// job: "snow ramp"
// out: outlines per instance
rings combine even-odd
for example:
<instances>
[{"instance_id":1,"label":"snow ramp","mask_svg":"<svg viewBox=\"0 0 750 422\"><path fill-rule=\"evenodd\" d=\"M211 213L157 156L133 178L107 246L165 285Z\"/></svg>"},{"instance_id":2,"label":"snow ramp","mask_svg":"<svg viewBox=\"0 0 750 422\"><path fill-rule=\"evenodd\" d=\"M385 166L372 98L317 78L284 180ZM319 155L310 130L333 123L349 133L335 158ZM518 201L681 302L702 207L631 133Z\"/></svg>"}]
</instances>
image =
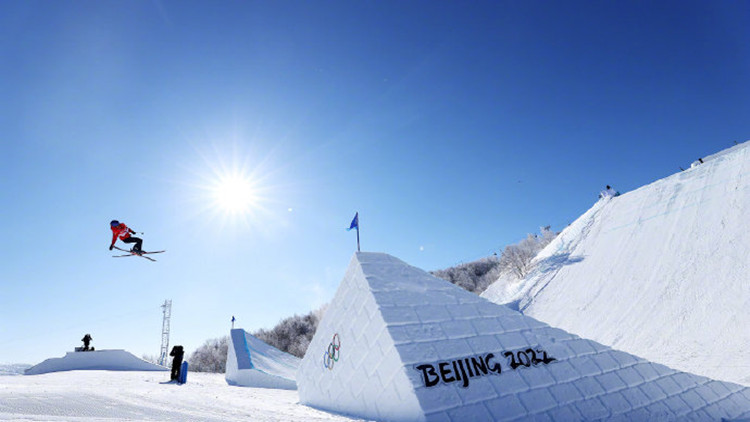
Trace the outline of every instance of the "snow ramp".
<instances>
[{"instance_id":1,"label":"snow ramp","mask_svg":"<svg viewBox=\"0 0 750 422\"><path fill-rule=\"evenodd\" d=\"M225 378L228 384L238 386L269 388L292 390L296 389L295 374L299 366L300 359L271 346L242 329L232 329L230 337L231 342L228 352Z\"/></svg>"},{"instance_id":2,"label":"snow ramp","mask_svg":"<svg viewBox=\"0 0 750 422\"><path fill-rule=\"evenodd\" d=\"M124 350L96 350L98 351L75 352L67 352L65 356L61 358L51 358L44 361L25 370L25 375L35 375L53 372L80 370L99 370L122 371L167 371L168 368L145 361Z\"/></svg>"},{"instance_id":3,"label":"snow ramp","mask_svg":"<svg viewBox=\"0 0 750 422\"><path fill-rule=\"evenodd\" d=\"M695 163L691 168L615 198L601 200L567 228L535 258L536 268L520 283L497 282L482 295L493 302L510 304L527 315L576 334L675 368L719 379L750 385L750 329L750 176L750 142L745 142Z\"/></svg>"},{"instance_id":4,"label":"snow ramp","mask_svg":"<svg viewBox=\"0 0 750 422\"><path fill-rule=\"evenodd\" d=\"M383 421L467 421L544 420L715 420L750 417L750 388L678 371L570 334L505 307L491 302L388 255L379 253L356 253L308 348L297 375L300 402L313 407L366 419Z\"/></svg>"}]
</instances>

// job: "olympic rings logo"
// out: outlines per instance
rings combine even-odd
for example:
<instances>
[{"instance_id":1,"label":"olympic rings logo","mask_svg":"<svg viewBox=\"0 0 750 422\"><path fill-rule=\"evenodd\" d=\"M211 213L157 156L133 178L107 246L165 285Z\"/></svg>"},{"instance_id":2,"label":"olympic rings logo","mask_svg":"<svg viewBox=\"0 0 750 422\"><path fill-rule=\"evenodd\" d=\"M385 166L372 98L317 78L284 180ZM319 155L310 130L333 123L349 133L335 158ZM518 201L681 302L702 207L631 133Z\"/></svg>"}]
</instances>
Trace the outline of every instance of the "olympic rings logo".
<instances>
[{"instance_id":1,"label":"olympic rings logo","mask_svg":"<svg viewBox=\"0 0 750 422\"><path fill-rule=\"evenodd\" d=\"M333 337L333 338L323 356L323 360L324 368L326 368L333 371L334 363L338 361L340 356L340 352L341 342L337 332Z\"/></svg>"}]
</instances>

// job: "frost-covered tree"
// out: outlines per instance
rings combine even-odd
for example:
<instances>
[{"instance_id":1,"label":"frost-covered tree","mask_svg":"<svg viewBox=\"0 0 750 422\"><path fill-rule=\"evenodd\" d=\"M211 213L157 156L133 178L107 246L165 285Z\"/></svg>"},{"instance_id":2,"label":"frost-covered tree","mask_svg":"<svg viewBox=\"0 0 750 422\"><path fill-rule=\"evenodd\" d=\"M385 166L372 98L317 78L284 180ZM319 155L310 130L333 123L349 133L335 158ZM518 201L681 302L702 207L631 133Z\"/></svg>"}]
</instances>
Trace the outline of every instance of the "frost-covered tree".
<instances>
[{"instance_id":1,"label":"frost-covered tree","mask_svg":"<svg viewBox=\"0 0 750 422\"><path fill-rule=\"evenodd\" d=\"M463 264L443 270L432 271L431 274L454 284L476 294L480 294L491 284L496 280L501 269L500 262L496 256L493 256L469 263Z\"/></svg>"},{"instance_id":2,"label":"frost-covered tree","mask_svg":"<svg viewBox=\"0 0 750 422\"><path fill-rule=\"evenodd\" d=\"M158 364L158 358L154 355L143 354L141 358L145 361L156 364Z\"/></svg>"},{"instance_id":3,"label":"frost-covered tree","mask_svg":"<svg viewBox=\"0 0 750 422\"><path fill-rule=\"evenodd\" d=\"M325 307L305 315L297 315L284 319L271 330L264 330L262 329L252 334L257 338L275 347L280 350L301 358L303 357L317 329L320 320L325 311Z\"/></svg>"},{"instance_id":4,"label":"frost-covered tree","mask_svg":"<svg viewBox=\"0 0 750 422\"><path fill-rule=\"evenodd\" d=\"M224 337L208 340L193 353L188 360L190 364L189 369L195 372L201 372L224 373L226 369L226 364L229 339L228 335Z\"/></svg>"},{"instance_id":5,"label":"frost-covered tree","mask_svg":"<svg viewBox=\"0 0 750 422\"><path fill-rule=\"evenodd\" d=\"M540 244L542 245L540 250L544 248L556 238L559 233L551 230L551 226L547 225L549 226L540 227Z\"/></svg>"},{"instance_id":6,"label":"frost-covered tree","mask_svg":"<svg viewBox=\"0 0 750 422\"><path fill-rule=\"evenodd\" d=\"M522 279L533 269L532 264L533 258L548 244L558 235L550 230L550 226L540 228L541 235L531 234L527 235L527 237L516 244L506 246L501 255L500 260L500 265L503 269L511 271L517 278Z\"/></svg>"},{"instance_id":7,"label":"frost-covered tree","mask_svg":"<svg viewBox=\"0 0 750 422\"><path fill-rule=\"evenodd\" d=\"M534 257L548 244L556 237L557 233L550 230L550 226L541 227L538 235L531 234L517 244L506 246L500 257L494 256L442 270L431 271L431 274L448 281L473 293L480 294L491 284L497 280L503 273L512 273L515 278L524 278L531 269L531 263Z\"/></svg>"},{"instance_id":8,"label":"frost-covered tree","mask_svg":"<svg viewBox=\"0 0 750 422\"><path fill-rule=\"evenodd\" d=\"M328 306L324 306L303 316L295 315L283 320L273 328L269 330L262 329L252 334L257 338L278 349L298 357L303 357L316 330L319 322ZM193 353L189 359L191 371L202 372L214 372L223 373L226 369L226 363L229 341L229 336L208 340Z\"/></svg>"}]
</instances>

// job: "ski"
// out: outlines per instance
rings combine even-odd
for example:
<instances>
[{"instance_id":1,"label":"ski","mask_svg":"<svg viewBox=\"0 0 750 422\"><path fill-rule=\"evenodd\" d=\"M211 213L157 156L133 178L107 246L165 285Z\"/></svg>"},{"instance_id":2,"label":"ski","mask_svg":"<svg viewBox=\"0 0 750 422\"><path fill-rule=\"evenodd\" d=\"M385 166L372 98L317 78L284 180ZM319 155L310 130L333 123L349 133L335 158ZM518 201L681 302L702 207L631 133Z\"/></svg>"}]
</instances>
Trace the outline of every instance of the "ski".
<instances>
[{"instance_id":1,"label":"ski","mask_svg":"<svg viewBox=\"0 0 750 422\"><path fill-rule=\"evenodd\" d=\"M131 250L125 249L120 248L116 246L113 248L130 254L139 254ZM159 251L141 251L140 254L153 254L166 252L166 250L163 250ZM123 255L126 256L130 256L128 255Z\"/></svg>"},{"instance_id":2,"label":"ski","mask_svg":"<svg viewBox=\"0 0 750 422\"><path fill-rule=\"evenodd\" d=\"M138 256L149 260L153 262L156 262L156 260L152 258L145 256L133 253L128 255L124 255L112 256L116 258L119 257L123 257Z\"/></svg>"},{"instance_id":3,"label":"ski","mask_svg":"<svg viewBox=\"0 0 750 422\"><path fill-rule=\"evenodd\" d=\"M138 256L149 260L153 262L156 262L156 260L150 257L145 256L143 255L149 254L162 253L166 250L149 252L145 251L141 251L140 253L135 252L131 250L123 249L116 246L114 246L114 248L123 252L125 252L128 254L124 255L117 255L112 257L121 257Z\"/></svg>"}]
</instances>

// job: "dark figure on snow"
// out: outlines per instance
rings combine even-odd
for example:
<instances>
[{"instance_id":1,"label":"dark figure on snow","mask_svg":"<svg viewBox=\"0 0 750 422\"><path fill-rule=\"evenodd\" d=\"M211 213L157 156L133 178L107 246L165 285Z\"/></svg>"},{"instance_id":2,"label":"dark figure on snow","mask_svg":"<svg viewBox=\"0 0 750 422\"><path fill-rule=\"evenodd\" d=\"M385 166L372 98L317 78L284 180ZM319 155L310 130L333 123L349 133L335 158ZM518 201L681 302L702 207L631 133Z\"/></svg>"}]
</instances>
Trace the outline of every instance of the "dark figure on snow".
<instances>
[{"instance_id":1,"label":"dark figure on snow","mask_svg":"<svg viewBox=\"0 0 750 422\"><path fill-rule=\"evenodd\" d=\"M93 339L90 334L87 333L81 340L83 343L84 344L83 351L87 351L91 350L89 346L91 341Z\"/></svg>"},{"instance_id":2,"label":"dark figure on snow","mask_svg":"<svg viewBox=\"0 0 750 422\"><path fill-rule=\"evenodd\" d=\"M111 244L109 249L112 250L117 239L119 237L120 240L126 243L136 243L130 251L139 254L142 252L142 239L137 237L131 236L131 232L133 234L137 233L131 229L124 224L116 220L112 220L110 224L111 228L113 234Z\"/></svg>"},{"instance_id":3,"label":"dark figure on snow","mask_svg":"<svg viewBox=\"0 0 750 422\"><path fill-rule=\"evenodd\" d=\"M607 185L605 190L602 190L599 195L599 198L610 198L615 197L620 195L619 192L615 191L611 186Z\"/></svg>"},{"instance_id":4,"label":"dark figure on snow","mask_svg":"<svg viewBox=\"0 0 750 422\"><path fill-rule=\"evenodd\" d=\"M178 346L174 346L169 355L174 357L173 359L171 373L171 380L179 380L182 361L184 355L184 351L182 346L176 345Z\"/></svg>"}]
</instances>

